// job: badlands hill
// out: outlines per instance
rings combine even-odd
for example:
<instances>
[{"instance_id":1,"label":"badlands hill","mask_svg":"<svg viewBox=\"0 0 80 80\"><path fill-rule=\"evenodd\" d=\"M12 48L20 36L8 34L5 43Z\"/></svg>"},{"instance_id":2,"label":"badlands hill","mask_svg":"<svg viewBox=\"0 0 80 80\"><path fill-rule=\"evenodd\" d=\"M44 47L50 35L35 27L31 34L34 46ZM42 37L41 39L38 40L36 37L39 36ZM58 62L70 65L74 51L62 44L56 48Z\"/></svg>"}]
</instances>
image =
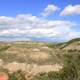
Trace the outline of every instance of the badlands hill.
<instances>
[{"instance_id":1,"label":"badlands hill","mask_svg":"<svg viewBox=\"0 0 80 80\"><path fill-rule=\"evenodd\" d=\"M3 72L5 69L8 70L9 74L11 74L19 70L24 71L26 75L27 78L29 74L34 75L39 74L37 73L42 73L47 72L47 73L51 71L60 71L64 66L65 59L63 54L71 54L76 53L74 54L80 53L80 39L78 38L76 39L74 39L67 42L61 43L51 43L35 42L24 41L8 42L0 42L0 68L1 72L3 68L4 69Z\"/></svg>"}]
</instances>

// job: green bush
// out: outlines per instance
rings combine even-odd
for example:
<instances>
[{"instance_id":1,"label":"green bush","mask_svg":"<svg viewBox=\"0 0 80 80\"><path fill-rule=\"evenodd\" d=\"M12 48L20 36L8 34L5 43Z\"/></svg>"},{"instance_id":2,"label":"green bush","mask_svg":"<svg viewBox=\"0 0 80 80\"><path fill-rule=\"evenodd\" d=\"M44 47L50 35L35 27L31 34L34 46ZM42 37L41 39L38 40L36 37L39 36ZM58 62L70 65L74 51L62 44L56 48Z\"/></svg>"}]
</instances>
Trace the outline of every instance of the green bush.
<instances>
[{"instance_id":1,"label":"green bush","mask_svg":"<svg viewBox=\"0 0 80 80\"><path fill-rule=\"evenodd\" d=\"M9 80L26 80L25 75L25 73L20 70L11 74Z\"/></svg>"}]
</instances>

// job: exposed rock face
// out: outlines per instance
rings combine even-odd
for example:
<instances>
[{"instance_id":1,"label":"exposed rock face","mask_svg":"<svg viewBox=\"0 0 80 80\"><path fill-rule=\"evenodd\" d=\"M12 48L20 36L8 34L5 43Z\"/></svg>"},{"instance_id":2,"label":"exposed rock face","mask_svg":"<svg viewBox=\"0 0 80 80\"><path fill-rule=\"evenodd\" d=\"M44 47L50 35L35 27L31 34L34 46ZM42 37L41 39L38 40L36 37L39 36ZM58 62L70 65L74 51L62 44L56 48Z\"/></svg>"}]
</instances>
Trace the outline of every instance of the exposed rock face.
<instances>
[{"instance_id":1,"label":"exposed rock face","mask_svg":"<svg viewBox=\"0 0 80 80\"><path fill-rule=\"evenodd\" d=\"M32 73L35 74L43 72L56 71L60 71L58 70L62 69L63 66L61 64L47 65L40 65L40 66L36 64L29 64L23 63L11 62L13 63L4 64L6 65L1 65L3 68L9 70L10 73L16 72L16 71L20 70L24 71L28 73Z\"/></svg>"},{"instance_id":2,"label":"exposed rock face","mask_svg":"<svg viewBox=\"0 0 80 80\"><path fill-rule=\"evenodd\" d=\"M0 59L0 66L1 68L4 63L2 59Z\"/></svg>"},{"instance_id":3,"label":"exposed rock face","mask_svg":"<svg viewBox=\"0 0 80 80\"><path fill-rule=\"evenodd\" d=\"M49 54L48 54L44 52L36 52L32 54L31 53L30 58L35 61L41 60L45 60L49 58L50 57Z\"/></svg>"},{"instance_id":4,"label":"exposed rock face","mask_svg":"<svg viewBox=\"0 0 80 80\"><path fill-rule=\"evenodd\" d=\"M39 66L35 65L37 66L34 65L32 69L33 73L38 73L45 72L56 71L60 71L58 70L62 69L62 65L58 64L53 64L55 65L45 65Z\"/></svg>"},{"instance_id":5,"label":"exposed rock face","mask_svg":"<svg viewBox=\"0 0 80 80\"><path fill-rule=\"evenodd\" d=\"M10 73L11 73L15 72L19 70L26 71L26 65L27 64L23 63L11 62L13 63L9 63L5 65L3 65L3 68L8 69Z\"/></svg>"},{"instance_id":6,"label":"exposed rock face","mask_svg":"<svg viewBox=\"0 0 80 80\"><path fill-rule=\"evenodd\" d=\"M37 48L36 48L31 51L35 52L39 52L41 51Z\"/></svg>"}]
</instances>

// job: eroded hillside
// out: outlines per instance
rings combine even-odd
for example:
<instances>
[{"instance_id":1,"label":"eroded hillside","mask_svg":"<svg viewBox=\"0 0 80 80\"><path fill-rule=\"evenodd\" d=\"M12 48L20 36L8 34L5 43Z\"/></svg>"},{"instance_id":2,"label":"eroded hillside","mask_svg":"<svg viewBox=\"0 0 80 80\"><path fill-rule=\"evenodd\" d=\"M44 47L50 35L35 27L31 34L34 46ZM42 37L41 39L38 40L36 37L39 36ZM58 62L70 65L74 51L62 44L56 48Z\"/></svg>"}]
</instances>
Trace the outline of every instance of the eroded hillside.
<instances>
[{"instance_id":1,"label":"eroded hillside","mask_svg":"<svg viewBox=\"0 0 80 80\"><path fill-rule=\"evenodd\" d=\"M6 70L7 70L9 74L12 74L20 70L23 72L25 72L26 80L27 80L27 78L35 75L39 73L47 73L51 71L59 71L64 67L65 59L63 54L73 54L73 53L77 54L78 53L79 55L80 51L80 39L75 39L68 42L60 43L50 43L34 42L19 42L21 41L17 42L0 42L0 70L4 69L3 70L3 71Z\"/></svg>"}]
</instances>

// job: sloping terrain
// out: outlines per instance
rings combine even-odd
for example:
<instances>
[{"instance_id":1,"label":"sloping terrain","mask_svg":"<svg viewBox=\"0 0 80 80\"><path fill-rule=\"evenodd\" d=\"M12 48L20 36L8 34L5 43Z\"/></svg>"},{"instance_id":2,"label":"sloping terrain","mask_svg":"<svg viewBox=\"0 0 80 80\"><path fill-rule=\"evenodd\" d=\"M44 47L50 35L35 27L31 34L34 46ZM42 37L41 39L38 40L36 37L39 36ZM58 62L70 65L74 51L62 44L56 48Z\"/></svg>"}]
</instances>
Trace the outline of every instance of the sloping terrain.
<instances>
[{"instance_id":1,"label":"sloping terrain","mask_svg":"<svg viewBox=\"0 0 80 80\"><path fill-rule=\"evenodd\" d=\"M0 66L1 68L9 70L10 73L12 73L18 70L21 70L27 72L32 72L33 74L33 71L35 75L35 73L46 72L53 71L57 71L62 68L62 65L59 60L55 53L55 51L51 48L47 46L47 43L35 42L1 42L0 45ZM57 68L56 66L57 64Z\"/></svg>"},{"instance_id":2,"label":"sloping terrain","mask_svg":"<svg viewBox=\"0 0 80 80\"><path fill-rule=\"evenodd\" d=\"M63 54L71 54L76 53L74 54L80 53L80 39L78 38L79 39L74 39L68 42L60 43L50 43L34 42L23 41L15 42L0 42L0 69L6 70L4 69L8 70L9 74L12 74L17 71L20 70L25 72L26 77L32 77L30 76L35 75L39 73L43 73L45 72L47 73L51 71L59 71L64 67L65 59Z\"/></svg>"}]
</instances>

